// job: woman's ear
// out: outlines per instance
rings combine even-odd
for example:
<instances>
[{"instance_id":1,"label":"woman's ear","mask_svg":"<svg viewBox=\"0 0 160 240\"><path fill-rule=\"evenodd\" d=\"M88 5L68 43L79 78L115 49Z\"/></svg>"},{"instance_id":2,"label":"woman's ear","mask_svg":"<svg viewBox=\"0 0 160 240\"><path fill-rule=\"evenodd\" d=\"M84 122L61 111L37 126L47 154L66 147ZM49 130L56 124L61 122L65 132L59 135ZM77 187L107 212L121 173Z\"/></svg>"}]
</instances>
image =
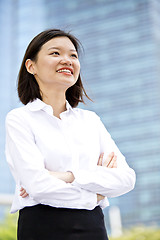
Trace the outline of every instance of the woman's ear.
<instances>
[{"instance_id":1,"label":"woman's ear","mask_svg":"<svg viewBox=\"0 0 160 240\"><path fill-rule=\"evenodd\" d=\"M31 59L27 59L25 63L25 66L27 70L29 73L34 75L35 74L34 67L34 63Z\"/></svg>"}]
</instances>

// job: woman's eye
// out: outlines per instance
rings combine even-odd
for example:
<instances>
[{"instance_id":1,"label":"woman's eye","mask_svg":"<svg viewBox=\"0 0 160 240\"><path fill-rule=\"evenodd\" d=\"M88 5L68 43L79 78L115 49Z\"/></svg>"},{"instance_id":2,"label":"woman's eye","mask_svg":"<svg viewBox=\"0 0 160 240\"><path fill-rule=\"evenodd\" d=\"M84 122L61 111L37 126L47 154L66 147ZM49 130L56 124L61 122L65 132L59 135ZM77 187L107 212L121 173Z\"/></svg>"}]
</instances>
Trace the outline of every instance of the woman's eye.
<instances>
[{"instance_id":1,"label":"woman's eye","mask_svg":"<svg viewBox=\"0 0 160 240\"><path fill-rule=\"evenodd\" d=\"M73 54L70 56L77 58L79 57L75 54Z\"/></svg>"},{"instance_id":2,"label":"woman's eye","mask_svg":"<svg viewBox=\"0 0 160 240\"><path fill-rule=\"evenodd\" d=\"M51 55L59 55L59 52L52 52Z\"/></svg>"}]
</instances>

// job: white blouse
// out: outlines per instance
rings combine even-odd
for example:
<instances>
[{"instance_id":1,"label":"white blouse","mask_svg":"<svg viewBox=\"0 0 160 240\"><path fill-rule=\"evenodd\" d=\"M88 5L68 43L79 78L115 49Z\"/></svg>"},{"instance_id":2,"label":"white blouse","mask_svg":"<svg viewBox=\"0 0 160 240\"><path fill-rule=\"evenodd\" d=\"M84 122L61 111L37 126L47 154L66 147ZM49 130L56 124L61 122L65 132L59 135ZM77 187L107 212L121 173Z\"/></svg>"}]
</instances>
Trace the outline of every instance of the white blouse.
<instances>
[{"instance_id":1,"label":"white blouse","mask_svg":"<svg viewBox=\"0 0 160 240\"><path fill-rule=\"evenodd\" d=\"M54 116L52 107L37 99L24 106L13 110L9 112L6 118L6 158L16 183L15 195L11 209L12 213L27 206L32 206L38 204L43 204L55 207L59 207L83 209L94 209L98 204L103 208L109 205L108 198L119 196L128 192L134 188L135 182L135 171L129 167L125 160L125 158L120 152L98 116L93 112L77 108L72 108L66 100L66 111L60 114L60 119ZM101 152L104 152L104 160L113 151L117 156L117 168L109 168L97 165L97 164ZM73 172L75 179L72 183L67 183L49 174L49 171L69 171ZM25 198L20 197L20 190L21 186L25 188L29 196ZM97 203L97 193L104 195L105 199Z\"/></svg>"}]
</instances>

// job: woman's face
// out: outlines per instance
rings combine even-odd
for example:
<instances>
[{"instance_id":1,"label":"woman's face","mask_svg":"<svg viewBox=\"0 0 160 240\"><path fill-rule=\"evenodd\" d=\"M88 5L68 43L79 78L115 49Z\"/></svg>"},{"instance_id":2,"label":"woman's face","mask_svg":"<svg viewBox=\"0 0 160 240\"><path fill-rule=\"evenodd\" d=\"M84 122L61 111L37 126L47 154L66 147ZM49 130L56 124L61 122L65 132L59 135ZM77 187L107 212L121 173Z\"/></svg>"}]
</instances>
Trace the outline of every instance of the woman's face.
<instances>
[{"instance_id":1,"label":"woman's face","mask_svg":"<svg viewBox=\"0 0 160 240\"><path fill-rule=\"evenodd\" d=\"M37 56L37 60L33 63L33 67L34 75L39 85L41 90L44 86L59 88L67 89L76 83L77 80L79 76L80 70L80 63L78 59L78 55L76 50L73 44L69 38L65 37L57 37L50 40L43 45Z\"/></svg>"}]
</instances>

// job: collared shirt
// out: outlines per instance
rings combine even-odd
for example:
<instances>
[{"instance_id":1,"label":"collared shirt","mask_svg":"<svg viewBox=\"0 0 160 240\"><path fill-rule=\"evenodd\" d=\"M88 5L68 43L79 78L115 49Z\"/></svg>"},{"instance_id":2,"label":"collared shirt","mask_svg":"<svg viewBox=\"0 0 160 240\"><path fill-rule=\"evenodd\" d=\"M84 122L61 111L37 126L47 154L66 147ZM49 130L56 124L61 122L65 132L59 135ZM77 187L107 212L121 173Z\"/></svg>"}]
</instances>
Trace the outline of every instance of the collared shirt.
<instances>
[{"instance_id":1,"label":"collared shirt","mask_svg":"<svg viewBox=\"0 0 160 240\"><path fill-rule=\"evenodd\" d=\"M119 196L128 192L134 188L135 182L135 174L134 170L130 168L126 162L125 157L122 155L98 116L94 112L77 108L73 108L66 102L67 111L60 113L60 119L54 116L52 107L37 99L24 106L13 110L8 113L6 119L6 158L16 183L16 189L11 211L14 212L27 206L32 206L40 203L55 207L59 207L83 209L94 209L98 204L103 208L109 205L108 198ZM97 165L99 157L101 152L104 152L104 160L113 151L117 156L117 168L109 168ZM69 171L73 172L75 179L72 183L67 183L49 174L49 171L58 171L62 172ZM20 196L20 187L24 187L29 195L25 199ZM97 204L97 192L106 198Z\"/></svg>"}]
</instances>

